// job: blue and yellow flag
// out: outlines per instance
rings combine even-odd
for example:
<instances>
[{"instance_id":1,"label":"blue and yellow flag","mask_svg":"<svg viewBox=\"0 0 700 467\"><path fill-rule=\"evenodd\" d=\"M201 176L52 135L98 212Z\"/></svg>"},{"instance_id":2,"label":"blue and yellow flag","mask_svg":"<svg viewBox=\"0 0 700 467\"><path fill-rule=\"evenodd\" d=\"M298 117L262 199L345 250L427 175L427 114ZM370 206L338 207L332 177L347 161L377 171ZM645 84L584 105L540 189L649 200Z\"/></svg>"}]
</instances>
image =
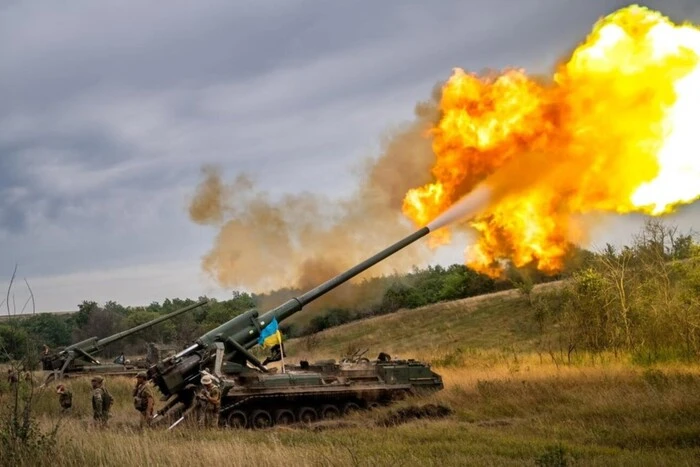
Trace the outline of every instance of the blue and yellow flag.
<instances>
[{"instance_id":1,"label":"blue and yellow flag","mask_svg":"<svg viewBox=\"0 0 700 467\"><path fill-rule=\"evenodd\" d=\"M268 348L280 343L281 343L281 335L278 328L278 323L275 317L265 328L262 329L258 340L258 344L264 348Z\"/></svg>"}]
</instances>

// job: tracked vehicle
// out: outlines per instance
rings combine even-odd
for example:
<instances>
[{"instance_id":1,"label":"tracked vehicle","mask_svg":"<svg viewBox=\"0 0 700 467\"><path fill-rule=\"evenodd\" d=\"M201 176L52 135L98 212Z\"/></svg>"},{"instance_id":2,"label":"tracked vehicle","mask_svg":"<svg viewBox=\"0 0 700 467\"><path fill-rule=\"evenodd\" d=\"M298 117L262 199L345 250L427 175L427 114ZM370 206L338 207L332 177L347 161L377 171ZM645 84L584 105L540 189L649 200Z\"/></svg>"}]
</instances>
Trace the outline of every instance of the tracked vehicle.
<instances>
[{"instance_id":1,"label":"tracked vehicle","mask_svg":"<svg viewBox=\"0 0 700 467\"><path fill-rule=\"evenodd\" d=\"M115 363L102 363L96 358L96 354L103 350L107 345L126 338L134 334L204 305L209 301L203 300L129 329L101 339L96 337L92 337L53 352L46 352L41 358L42 368L46 374L44 385L53 380L96 373L104 375L126 375L135 374L151 366L146 361L130 364L125 362L121 364Z\"/></svg>"},{"instance_id":2,"label":"tracked vehicle","mask_svg":"<svg viewBox=\"0 0 700 467\"><path fill-rule=\"evenodd\" d=\"M308 423L320 420L334 419L361 409L367 409L389 404L408 395L442 389L442 379L425 364L414 360L361 359L357 361L342 361L337 363L333 360L311 363L303 361L296 365L287 365L284 374L243 374L233 378L226 374L222 375L221 381L224 389L223 402L220 414L222 424L232 427L264 428L276 424L285 425L297 422Z\"/></svg>"},{"instance_id":3,"label":"tracked vehicle","mask_svg":"<svg viewBox=\"0 0 700 467\"><path fill-rule=\"evenodd\" d=\"M330 360L312 363L302 361L296 365L286 365L283 373L269 369L248 350L258 345L261 334L272 324L281 322L298 312L306 305L429 233L426 226L348 270L300 296L292 299L261 315L255 310L249 310L201 336L193 345L149 368L148 377L157 386L167 402L157 413L155 423L166 422L173 426L181 421L188 408L193 407L194 397L203 374L211 375L220 385L222 392L219 420L220 424L232 427L262 428L276 424L287 424L334 418L358 410L390 403L407 395L444 389L441 376L431 370L428 364L412 360L392 361L387 354L381 353L375 361L357 355L337 362ZM280 356L274 355L265 362L278 360Z\"/></svg>"}]
</instances>

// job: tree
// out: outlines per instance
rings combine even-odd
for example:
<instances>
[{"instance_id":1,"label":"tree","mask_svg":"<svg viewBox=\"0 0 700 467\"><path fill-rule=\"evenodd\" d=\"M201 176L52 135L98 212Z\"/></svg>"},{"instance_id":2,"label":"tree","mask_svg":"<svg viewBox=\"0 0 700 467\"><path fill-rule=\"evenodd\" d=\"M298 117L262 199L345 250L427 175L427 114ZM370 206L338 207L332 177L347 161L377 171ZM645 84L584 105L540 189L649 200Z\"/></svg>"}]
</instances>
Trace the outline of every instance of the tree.
<instances>
[{"instance_id":1,"label":"tree","mask_svg":"<svg viewBox=\"0 0 700 467\"><path fill-rule=\"evenodd\" d=\"M91 302L89 306L89 310L87 321L83 326L78 326L74 331L73 339L77 341L93 337L103 338L109 336L125 329L124 324L125 318L115 311L107 311L98 307L92 306ZM118 351L121 351L121 343L117 342L106 347L104 351L104 355L111 355Z\"/></svg>"},{"instance_id":2,"label":"tree","mask_svg":"<svg viewBox=\"0 0 700 467\"><path fill-rule=\"evenodd\" d=\"M38 344L46 344L51 347L65 346L71 344L71 328L66 318L50 313L42 313L40 314L31 316L23 319L20 323L21 327L32 337L32 340Z\"/></svg>"},{"instance_id":3,"label":"tree","mask_svg":"<svg viewBox=\"0 0 700 467\"><path fill-rule=\"evenodd\" d=\"M604 278L609 298L605 306L614 311L622 326L624 344L629 350L633 344L630 319L633 308L633 303L630 297L634 276L631 263L635 258L635 251L629 248L624 248L618 253L609 243L602 254L598 256L599 269ZM617 344L617 336L611 340ZM620 328L614 327L616 331Z\"/></svg>"},{"instance_id":4,"label":"tree","mask_svg":"<svg viewBox=\"0 0 700 467\"><path fill-rule=\"evenodd\" d=\"M673 356L695 359L700 352L700 253L692 236L678 233L676 228L667 226L653 218L646 223L631 245L618 250L609 244L595 256L589 266L574 273L566 287L554 293L559 302L552 306L542 303L542 298L537 299L536 316L538 323L555 322L562 331L572 324L581 345L590 350L623 349L632 352L635 357L650 361Z\"/></svg>"},{"instance_id":5,"label":"tree","mask_svg":"<svg viewBox=\"0 0 700 467\"><path fill-rule=\"evenodd\" d=\"M75 315L75 323L78 328L82 328L87 324L92 313L96 312L99 308L98 304L94 301L84 301L78 305L78 311Z\"/></svg>"},{"instance_id":6,"label":"tree","mask_svg":"<svg viewBox=\"0 0 700 467\"><path fill-rule=\"evenodd\" d=\"M103 310L109 313L114 313L123 316L127 316L128 312L127 308L119 304L114 301L110 300L111 301L106 302L103 308Z\"/></svg>"},{"instance_id":7,"label":"tree","mask_svg":"<svg viewBox=\"0 0 700 467\"><path fill-rule=\"evenodd\" d=\"M165 321L143 331L139 332L127 339L130 344L142 343L143 341L154 342L170 342L176 339L176 326L170 321ZM130 329L158 318L161 314L155 311L139 310L130 312L126 320L125 328Z\"/></svg>"},{"instance_id":8,"label":"tree","mask_svg":"<svg viewBox=\"0 0 700 467\"><path fill-rule=\"evenodd\" d=\"M21 360L27 358L29 355L29 350L30 340L27 331L17 326L7 325L0 325L0 361L6 362L10 360Z\"/></svg>"}]
</instances>

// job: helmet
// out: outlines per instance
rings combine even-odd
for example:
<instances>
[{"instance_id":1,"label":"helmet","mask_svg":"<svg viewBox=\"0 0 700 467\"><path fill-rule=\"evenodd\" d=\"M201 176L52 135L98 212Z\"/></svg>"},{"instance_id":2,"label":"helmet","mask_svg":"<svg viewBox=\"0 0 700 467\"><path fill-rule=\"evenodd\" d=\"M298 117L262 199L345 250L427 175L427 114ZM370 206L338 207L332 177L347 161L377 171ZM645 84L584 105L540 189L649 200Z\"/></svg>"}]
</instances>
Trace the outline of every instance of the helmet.
<instances>
[{"instance_id":1,"label":"helmet","mask_svg":"<svg viewBox=\"0 0 700 467\"><path fill-rule=\"evenodd\" d=\"M104 377L97 375L98 376L94 376L91 380L93 382L102 383L104 381Z\"/></svg>"},{"instance_id":2,"label":"helmet","mask_svg":"<svg viewBox=\"0 0 700 467\"><path fill-rule=\"evenodd\" d=\"M147 379L147 373L144 371L140 371L136 376L136 378L143 379Z\"/></svg>"},{"instance_id":3,"label":"helmet","mask_svg":"<svg viewBox=\"0 0 700 467\"><path fill-rule=\"evenodd\" d=\"M212 384L213 381L211 377L212 376L206 375L201 378L201 384L205 385L209 385Z\"/></svg>"}]
</instances>

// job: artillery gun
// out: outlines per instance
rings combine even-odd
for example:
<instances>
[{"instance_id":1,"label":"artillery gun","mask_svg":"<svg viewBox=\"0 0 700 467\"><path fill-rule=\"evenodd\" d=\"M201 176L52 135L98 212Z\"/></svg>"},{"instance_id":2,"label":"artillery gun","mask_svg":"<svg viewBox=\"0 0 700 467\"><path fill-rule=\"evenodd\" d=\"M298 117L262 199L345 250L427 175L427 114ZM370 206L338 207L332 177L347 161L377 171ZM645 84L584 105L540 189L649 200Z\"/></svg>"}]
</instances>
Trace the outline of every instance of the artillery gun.
<instances>
[{"instance_id":1,"label":"artillery gun","mask_svg":"<svg viewBox=\"0 0 700 467\"><path fill-rule=\"evenodd\" d=\"M115 375L134 374L148 367L148 365L134 365L124 362L120 364L116 363L102 363L94 356L108 345L128 337L138 332L207 304L209 300L203 300L179 309L132 328L101 339L97 337L92 337L71 345L52 353L45 353L41 358L43 370L48 373L44 381L44 385L55 379L61 379L69 376L96 373L108 375Z\"/></svg>"},{"instance_id":2,"label":"artillery gun","mask_svg":"<svg viewBox=\"0 0 700 467\"><path fill-rule=\"evenodd\" d=\"M429 365L413 360L392 361L387 354L381 353L377 360L372 361L361 356L337 363L331 360L311 364L303 361L298 365L287 366L286 371L279 373L266 368L249 350L257 344L262 331L272 323L279 323L300 311L303 307L376 264L428 234L431 229L424 227L355 266L298 297L292 299L261 315L253 308L201 336L189 347L149 368L148 377L159 389L166 403L154 416L154 423L165 421L179 423L193 406L195 394L203 374L211 375L221 387L221 401L218 423L232 427L260 428L276 424L286 424L332 418L360 409L386 404L410 394L444 389L441 376L431 370Z\"/></svg>"}]
</instances>

